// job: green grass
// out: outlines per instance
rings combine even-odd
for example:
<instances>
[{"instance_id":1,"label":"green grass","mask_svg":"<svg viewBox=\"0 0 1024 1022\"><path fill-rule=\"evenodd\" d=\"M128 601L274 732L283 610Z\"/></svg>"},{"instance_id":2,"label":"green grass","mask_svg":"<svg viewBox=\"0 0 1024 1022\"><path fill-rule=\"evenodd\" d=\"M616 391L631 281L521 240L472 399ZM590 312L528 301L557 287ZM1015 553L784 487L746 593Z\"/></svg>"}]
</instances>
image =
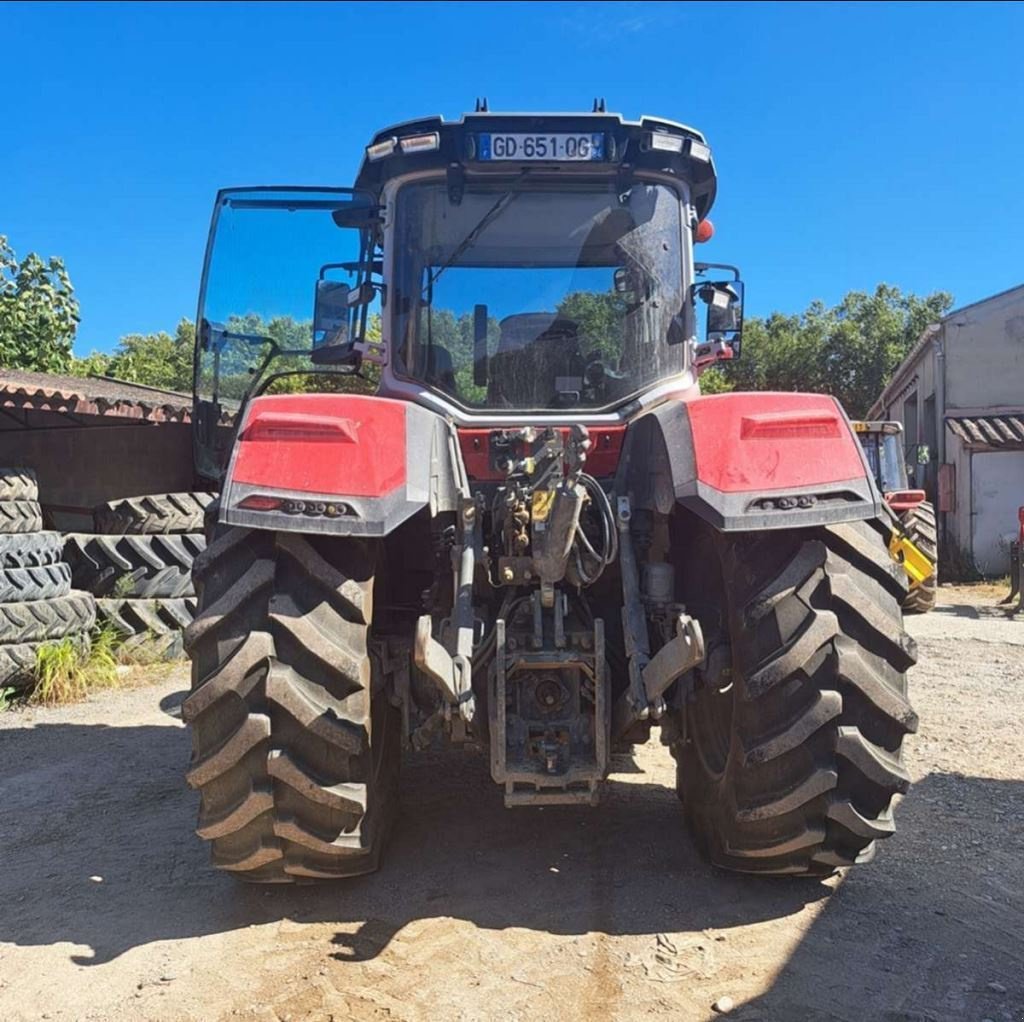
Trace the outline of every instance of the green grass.
<instances>
[{"instance_id":1,"label":"green grass","mask_svg":"<svg viewBox=\"0 0 1024 1022\"><path fill-rule=\"evenodd\" d=\"M115 599L119 599L129 597L133 594L134 582L135 581L132 575L121 575L115 582L111 596Z\"/></svg>"},{"instance_id":2,"label":"green grass","mask_svg":"<svg viewBox=\"0 0 1024 1022\"><path fill-rule=\"evenodd\" d=\"M40 705L55 705L80 700L92 691L115 687L119 684L117 652L118 634L110 627L100 627L92 634L88 649L69 638L44 644L37 652L35 671L35 685L29 695L29 702Z\"/></svg>"}]
</instances>

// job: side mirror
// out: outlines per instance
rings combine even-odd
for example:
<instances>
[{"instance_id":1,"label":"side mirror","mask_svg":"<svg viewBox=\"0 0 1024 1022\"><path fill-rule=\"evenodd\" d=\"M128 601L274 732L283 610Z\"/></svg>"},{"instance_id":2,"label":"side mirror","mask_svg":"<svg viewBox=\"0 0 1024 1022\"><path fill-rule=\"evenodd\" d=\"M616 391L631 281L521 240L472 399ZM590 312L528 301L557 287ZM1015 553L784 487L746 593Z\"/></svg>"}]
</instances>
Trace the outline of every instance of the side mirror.
<instances>
[{"instance_id":1,"label":"side mirror","mask_svg":"<svg viewBox=\"0 0 1024 1022\"><path fill-rule=\"evenodd\" d=\"M743 312L743 283L738 280L720 282L704 282L693 285L693 293L707 305L705 333L704 339L696 342L694 350L694 362L696 369L718 361L734 361L740 357L741 351Z\"/></svg>"},{"instance_id":2,"label":"side mirror","mask_svg":"<svg viewBox=\"0 0 1024 1022\"><path fill-rule=\"evenodd\" d=\"M312 361L322 364L347 361L355 357L351 332L352 319L351 310L359 304L360 288L352 289L347 283L320 279L317 283L315 298L313 332Z\"/></svg>"}]
</instances>

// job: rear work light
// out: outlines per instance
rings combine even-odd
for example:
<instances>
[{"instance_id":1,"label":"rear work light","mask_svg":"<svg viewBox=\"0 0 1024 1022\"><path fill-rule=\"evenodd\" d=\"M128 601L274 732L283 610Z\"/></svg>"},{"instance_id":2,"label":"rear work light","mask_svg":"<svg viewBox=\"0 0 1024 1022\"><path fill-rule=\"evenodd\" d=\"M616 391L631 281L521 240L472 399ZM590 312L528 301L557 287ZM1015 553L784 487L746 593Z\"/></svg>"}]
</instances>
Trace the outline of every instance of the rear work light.
<instances>
[{"instance_id":1,"label":"rear work light","mask_svg":"<svg viewBox=\"0 0 1024 1022\"><path fill-rule=\"evenodd\" d=\"M397 138L390 138L371 145L366 148L366 157L372 162L389 156L395 151L397 144Z\"/></svg>"},{"instance_id":2,"label":"rear work light","mask_svg":"<svg viewBox=\"0 0 1024 1022\"><path fill-rule=\"evenodd\" d=\"M692 159L707 163L711 161L711 151L709 146L694 139L690 139L687 155Z\"/></svg>"},{"instance_id":3,"label":"rear work light","mask_svg":"<svg viewBox=\"0 0 1024 1022\"><path fill-rule=\"evenodd\" d=\"M669 134L662 132L652 132L647 137L647 148L651 150L669 152L681 153L685 139L683 137Z\"/></svg>"},{"instance_id":4,"label":"rear work light","mask_svg":"<svg viewBox=\"0 0 1024 1022\"><path fill-rule=\"evenodd\" d=\"M403 153L429 152L438 150L440 146L440 137L438 132L404 137L400 139L400 146Z\"/></svg>"}]
</instances>

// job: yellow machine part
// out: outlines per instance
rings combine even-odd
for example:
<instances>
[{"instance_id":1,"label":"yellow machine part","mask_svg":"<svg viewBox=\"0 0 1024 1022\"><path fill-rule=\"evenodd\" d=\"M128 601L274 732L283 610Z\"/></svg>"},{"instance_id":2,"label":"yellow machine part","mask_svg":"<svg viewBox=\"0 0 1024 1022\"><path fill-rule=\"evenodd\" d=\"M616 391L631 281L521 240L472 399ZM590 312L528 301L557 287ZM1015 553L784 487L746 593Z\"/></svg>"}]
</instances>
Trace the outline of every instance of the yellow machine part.
<instances>
[{"instance_id":1,"label":"yellow machine part","mask_svg":"<svg viewBox=\"0 0 1024 1022\"><path fill-rule=\"evenodd\" d=\"M532 497L531 517L533 522L546 522L550 516L555 497L555 491L553 490L534 490Z\"/></svg>"},{"instance_id":2,"label":"yellow machine part","mask_svg":"<svg viewBox=\"0 0 1024 1022\"><path fill-rule=\"evenodd\" d=\"M910 580L910 589L914 590L918 586L934 572L935 565L917 546L898 530L894 530L890 538L889 551L894 560L904 568Z\"/></svg>"}]
</instances>

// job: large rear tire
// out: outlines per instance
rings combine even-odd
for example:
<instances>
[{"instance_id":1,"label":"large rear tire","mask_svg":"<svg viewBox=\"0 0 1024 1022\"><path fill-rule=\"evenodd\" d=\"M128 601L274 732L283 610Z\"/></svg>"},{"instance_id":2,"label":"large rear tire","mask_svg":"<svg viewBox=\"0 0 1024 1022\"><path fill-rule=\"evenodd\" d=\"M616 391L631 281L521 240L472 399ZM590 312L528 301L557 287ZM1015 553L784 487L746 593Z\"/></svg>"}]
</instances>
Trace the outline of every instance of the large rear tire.
<instances>
[{"instance_id":1,"label":"large rear tire","mask_svg":"<svg viewBox=\"0 0 1024 1022\"><path fill-rule=\"evenodd\" d=\"M372 609L374 562L370 546L357 540L224 528L194 563L200 610L186 634L186 646L193 660L193 689L182 710L192 728L194 753L187 779L202 794L197 833L211 843L213 864L251 882L275 882L346 877L376 870L396 804L401 718L389 702L367 648Z\"/></svg>"},{"instance_id":2,"label":"large rear tire","mask_svg":"<svg viewBox=\"0 0 1024 1022\"><path fill-rule=\"evenodd\" d=\"M915 660L915 644L902 630L900 603L906 591L901 569L890 558L882 531L864 521L825 528L705 537L705 547L717 552L718 596L703 598L702 624L708 647L707 667L684 711L683 737L676 747L679 791L691 830L705 854L716 866L750 873L822 875L873 857L876 841L893 833L893 799L911 783L900 757L903 736L916 730L917 719L907 700L905 671Z\"/></svg>"},{"instance_id":3,"label":"large rear tire","mask_svg":"<svg viewBox=\"0 0 1024 1022\"><path fill-rule=\"evenodd\" d=\"M907 511L901 517L901 523L908 539L916 545L932 562L935 566L933 573L920 584L909 592L903 602L904 613L927 613L935 608L937 596L938 553L936 519L933 505L928 502L923 502L917 506Z\"/></svg>"}]
</instances>

